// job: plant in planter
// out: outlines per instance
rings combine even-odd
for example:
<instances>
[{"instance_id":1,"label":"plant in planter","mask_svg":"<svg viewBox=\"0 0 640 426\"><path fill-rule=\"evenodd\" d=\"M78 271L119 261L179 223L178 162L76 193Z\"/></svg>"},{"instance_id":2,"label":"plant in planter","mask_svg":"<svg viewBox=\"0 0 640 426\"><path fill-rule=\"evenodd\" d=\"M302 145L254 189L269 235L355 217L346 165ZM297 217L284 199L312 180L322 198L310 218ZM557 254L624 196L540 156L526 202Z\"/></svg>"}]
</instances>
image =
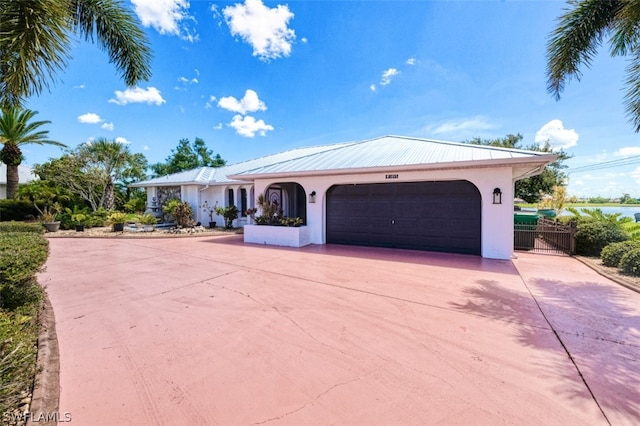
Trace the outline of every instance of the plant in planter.
<instances>
[{"instance_id":1,"label":"plant in planter","mask_svg":"<svg viewBox=\"0 0 640 426\"><path fill-rule=\"evenodd\" d=\"M255 213L259 210L254 208L247 210L247 214L255 221L257 225L285 226L290 227L299 227L305 224L304 223L301 217L285 217L281 208L277 202L268 200L262 193L258 198L257 201L261 215L255 217Z\"/></svg>"},{"instance_id":2,"label":"plant in planter","mask_svg":"<svg viewBox=\"0 0 640 426\"><path fill-rule=\"evenodd\" d=\"M223 216L225 223L225 228L230 230L233 226L233 220L237 219L239 212L238 208L234 205L223 208L221 207L215 207L215 212L219 215Z\"/></svg>"},{"instance_id":3,"label":"plant in planter","mask_svg":"<svg viewBox=\"0 0 640 426\"><path fill-rule=\"evenodd\" d=\"M107 220L112 226L114 232L123 232L124 228L125 221L127 220L128 216L127 214L121 212L115 211L108 215Z\"/></svg>"},{"instance_id":4,"label":"plant in planter","mask_svg":"<svg viewBox=\"0 0 640 426\"><path fill-rule=\"evenodd\" d=\"M158 220L154 215L150 214L143 214L138 217L138 223L140 223L145 231L151 231L155 230L154 225L158 223Z\"/></svg>"},{"instance_id":5,"label":"plant in planter","mask_svg":"<svg viewBox=\"0 0 640 426\"><path fill-rule=\"evenodd\" d=\"M55 221L60 208L59 204L56 203L52 206L45 206L41 211L41 219L44 227L46 228L47 232L55 232L59 230L60 225L60 221Z\"/></svg>"},{"instance_id":6,"label":"plant in planter","mask_svg":"<svg viewBox=\"0 0 640 426\"><path fill-rule=\"evenodd\" d=\"M82 232L84 231L85 223L88 217L88 216L83 213L77 213L72 215L71 220L74 225L77 232Z\"/></svg>"},{"instance_id":7,"label":"plant in planter","mask_svg":"<svg viewBox=\"0 0 640 426\"><path fill-rule=\"evenodd\" d=\"M207 200L205 200L201 207L208 214L210 219L209 224L209 228L213 228L212 229L216 227L216 223L213 219L213 215L216 214L217 204L217 200L215 204L216 205L209 205Z\"/></svg>"},{"instance_id":8,"label":"plant in planter","mask_svg":"<svg viewBox=\"0 0 640 426\"><path fill-rule=\"evenodd\" d=\"M171 200L164 205L163 210L167 214L168 214L174 219L179 227L192 227L195 223L192 218L194 213L191 207L188 202L183 202L179 200Z\"/></svg>"}]
</instances>

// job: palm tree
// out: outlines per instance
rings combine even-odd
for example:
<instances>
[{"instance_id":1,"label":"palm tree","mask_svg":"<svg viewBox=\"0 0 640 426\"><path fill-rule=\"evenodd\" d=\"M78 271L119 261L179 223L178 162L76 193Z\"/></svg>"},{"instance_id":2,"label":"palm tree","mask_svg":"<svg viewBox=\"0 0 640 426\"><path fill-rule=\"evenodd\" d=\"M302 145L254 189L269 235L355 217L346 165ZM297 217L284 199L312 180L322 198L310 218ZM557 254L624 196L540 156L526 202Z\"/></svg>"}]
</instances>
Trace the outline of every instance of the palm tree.
<instances>
[{"instance_id":1,"label":"palm tree","mask_svg":"<svg viewBox=\"0 0 640 426\"><path fill-rule=\"evenodd\" d=\"M630 61L627 69L625 105L636 132L640 130L640 0L570 0L570 7L558 20L556 28L552 32L547 47L547 88L558 100L567 82L573 78L579 81L582 75L579 67L584 66L589 67L605 37L608 37L612 57L630 55Z\"/></svg>"},{"instance_id":2,"label":"palm tree","mask_svg":"<svg viewBox=\"0 0 640 426\"><path fill-rule=\"evenodd\" d=\"M24 98L40 93L52 83L57 72L63 69L70 56L70 43L76 35L93 42L95 38L101 48L107 52L110 62L114 63L127 85L132 86L143 80L148 80L151 74L150 65L152 55L145 35L133 14L118 0L31 0L27 1L0 1L0 107L20 106Z\"/></svg>"},{"instance_id":3,"label":"palm tree","mask_svg":"<svg viewBox=\"0 0 640 426\"><path fill-rule=\"evenodd\" d=\"M141 154L132 154L127 146L113 140L109 140L105 138L98 138L98 139L82 145L77 148L77 156L82 159L86 164L90 164L92 168L100 170L105 179L105 184L102 198L99 205L109 210L113 210L115 206L115 184L132 178L137 179L141 179L145 177L145 171L147 167L147 162L145 157Z\"/></svg>"},{"instance_id":4,"label":"palm tree","mask_svg":"<svg viewBox=\"0 0 640 426\"><path fill-rule=\"evenodd\" d=\"M6 109L0 118L0 142L3 146L0 152L0 158L7 167L6 178L7 176L7 198L14 198L16 193L19 180L18 167L24 159L20 146L27 144L36 144L41 145L45 144L65 147L65 145L59 142L47 139L48 135L48 130L37 130L42 126L51 122L49 121L30 121L39 112L30 110L20 110L13 108Z\"/></svg>"}]
</instances>

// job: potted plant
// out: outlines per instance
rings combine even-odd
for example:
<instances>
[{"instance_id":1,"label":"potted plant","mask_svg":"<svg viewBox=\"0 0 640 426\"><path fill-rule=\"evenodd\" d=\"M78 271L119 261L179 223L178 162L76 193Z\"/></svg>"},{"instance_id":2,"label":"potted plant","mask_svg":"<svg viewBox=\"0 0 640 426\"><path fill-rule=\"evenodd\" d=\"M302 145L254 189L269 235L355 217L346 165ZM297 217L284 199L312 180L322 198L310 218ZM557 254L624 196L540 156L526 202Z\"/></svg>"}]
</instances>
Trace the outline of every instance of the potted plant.
<instances>
[{"instance_id":1,"label":"potted plant","mask_svg":"<svg viewBox=\"0 0 640 426\"><path fill-rule=\"evenodd\" d=\"M56 217L59 209L59 205L57 203L52 206L45 206L41 211L41 218L43 225L48 232L55 232L59 230L60 225L60 221L56 221Z\"/></svg>"},{"instance_id":2,"label":"potted plant","mask_svg":"<svg viewBox=\"0 0 640 426\"><path fill-rule=\"evenodd\" d=\"M215 207L215 212L219 215L223 216L225 223L225 228L230 230L233 226L233 220L238 218L239 211L235 205L234 205L223 208L221 207Z\"/></svg>"},{"instance_id":3,"label":"potted plant","mask_svg":"<svg viewBox=\"0 0 640 426\"><path fill-rule=\"evenodd\" d=\"M154 225L157 224L158 220L157 219L154 215L150 214L144 214L140 216L139 215L138 221L142 226L144 231L149 232L154 231Z\"/></svg>"},{"instance_id":4,"label":"potted plant","mask_svg":"<svg viewBox=\"0 0 640 426\"><path fill-rule=\"evenodd\" d=\"M75 227L76 232L82 232L84 231L85 223L87 219L87 215L83 213L77 213L72 215L71 219Z\"/></svg>"},{"instance_id":5,"label":"potted plant","mask_svg":"<svg viewBox=\"0 0 640 426\"><path fill-rule=\"evenodd\" d=\"M124 213L115 211L108 215L108 222L113 226L113 232L122 232L124 229L124 225L128 215Z\"/></svg>"},{"instance_id":6,"label":"potted plant","mask_svg":"<svg viewBox=\"0 0 640 426\"><path fill-rule=\"evenodd\" d=\"M208 204L208 201L205 200L201 207L204 211L206 211L209 216L210 219L209 224L209 228L213 229L214 228L216 227L216 223L217 222L213 221L213 216L216 212L217 206L217 200L214 206Z\"/></svg>"}]
</instances>

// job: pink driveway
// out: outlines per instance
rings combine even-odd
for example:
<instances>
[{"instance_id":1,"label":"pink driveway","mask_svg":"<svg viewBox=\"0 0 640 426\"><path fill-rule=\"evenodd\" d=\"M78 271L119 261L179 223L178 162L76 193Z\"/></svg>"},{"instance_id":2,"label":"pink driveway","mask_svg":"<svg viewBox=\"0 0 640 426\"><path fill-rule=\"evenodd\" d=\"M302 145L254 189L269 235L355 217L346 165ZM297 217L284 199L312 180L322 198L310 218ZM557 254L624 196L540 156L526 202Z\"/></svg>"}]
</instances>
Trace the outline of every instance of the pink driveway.
<instances>
[{"instance_id":1,"label":"pink driveway","mask_svg":"<svg viewBox=\"0 0 640 426\"><path fill-rule=\"evenodd\" d=\"M176 425L181 424L497 424L630 424L640 422L640 295L612 283L572 258L522 254L514 262L485 260L471 256L333 246L313 246L302 249L283 249L242 244L240 236L212 238L166 239L51 239L51 255L40 281L46 286L55 312L60 349L60 412L69 412L74 424Z\"/></svg>"}]
</instances>

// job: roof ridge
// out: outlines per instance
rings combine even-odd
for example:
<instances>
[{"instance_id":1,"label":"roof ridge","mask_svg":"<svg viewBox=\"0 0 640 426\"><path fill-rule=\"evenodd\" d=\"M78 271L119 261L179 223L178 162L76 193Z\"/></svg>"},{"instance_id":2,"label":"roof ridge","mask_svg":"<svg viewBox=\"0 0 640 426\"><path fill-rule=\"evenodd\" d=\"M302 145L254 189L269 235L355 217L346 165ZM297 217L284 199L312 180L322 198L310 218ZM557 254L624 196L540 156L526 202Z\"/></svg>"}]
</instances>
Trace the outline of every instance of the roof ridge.
<instances>
[{"instance_id":1,"label":"roof ridge","mask_svg":"<svg viewBox=\"0 0 640 426\"><path fill-rule=\"evenodd\" d=\"M471 147L475 147L483 149L498 150L503 151L525 153L531 153L539 155L544 154L552 154L549 152L538 151L516 148L511 148L491 145L477 144L472 143L468 142L461 142L447 141L435 139L417 137L407 136L391 135L387 135L380 138L387 137L403 139L408 139L441 144L450 145ZM379 139L379 138L371 139L372 140Z\"/></svg>"}]
</instances>

